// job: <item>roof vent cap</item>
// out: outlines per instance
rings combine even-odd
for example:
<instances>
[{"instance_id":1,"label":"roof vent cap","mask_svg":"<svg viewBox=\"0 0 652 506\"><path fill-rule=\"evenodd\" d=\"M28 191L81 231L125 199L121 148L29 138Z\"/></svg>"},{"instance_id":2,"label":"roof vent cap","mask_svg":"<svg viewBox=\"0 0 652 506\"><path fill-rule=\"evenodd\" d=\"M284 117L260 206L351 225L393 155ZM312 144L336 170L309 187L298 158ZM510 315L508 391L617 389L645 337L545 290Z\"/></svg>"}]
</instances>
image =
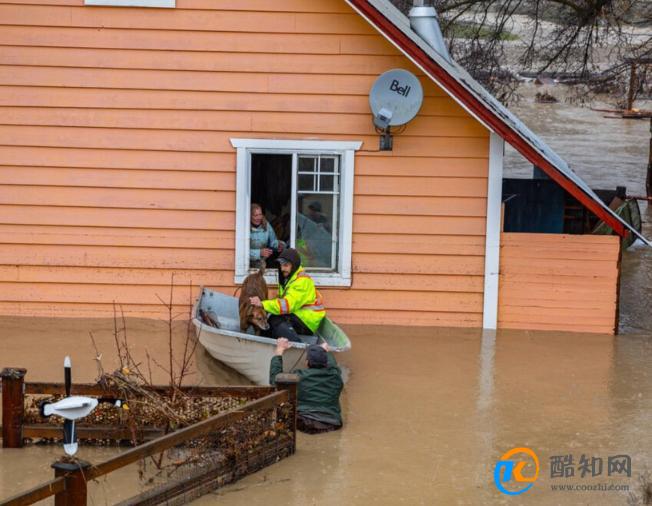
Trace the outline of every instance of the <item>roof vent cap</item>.
<instances>
[{"instance_id":1,"label":"roof vent cap","mask_svg":"<svg viewBox=\"0 0 652 506\"><path fill-rule=\"evenodd\" d=\"M413 0L413 6L410 10L408 15L411 27L423 40L449 62L452 62L450 55L440 29L437 12L429 0Z\"/></svg>"}]
</instances>

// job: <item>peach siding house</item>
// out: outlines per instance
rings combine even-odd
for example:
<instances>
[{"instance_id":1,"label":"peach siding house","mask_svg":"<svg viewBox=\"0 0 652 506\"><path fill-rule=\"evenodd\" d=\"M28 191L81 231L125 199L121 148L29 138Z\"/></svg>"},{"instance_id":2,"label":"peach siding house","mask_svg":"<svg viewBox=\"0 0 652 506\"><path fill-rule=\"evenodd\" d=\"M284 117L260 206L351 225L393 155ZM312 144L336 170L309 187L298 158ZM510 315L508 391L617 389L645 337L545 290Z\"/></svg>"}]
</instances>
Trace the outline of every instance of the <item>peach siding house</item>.
<instances>
[{"instance_id":1,"label":"peach siding house","mask_svg":"<svg viewBox=\"0 0 652 506\"><path fill-rule=\"evenodd\" d=\"M337 216L329 267L314 272L332 318L339 323L355 323L546 329L615 332L620 241L617 236L501 234L500 220L503 141L511 143L623 236L628 231L574 181L560 172L556 157L547 159L496 118L496 114L456 84L455 75L394 20L397 15L384 0L176 0L127 0L117 7L117 1L51 0L4 0L0 12L0 314L92 317L112 315L114 300L130 316L155 317L163 313L157 294L165 298L174 272L176 306L186 307L203 284L231 294L248 269L248 218L257 160L286 163L293 184L287 211L292 220L291 240L296 241L297 221L307 205L300 197L304 175L322 182L305 192ZM393 151L379 151L367 96L378 75L392 68L405 68L420 78L425 98L419 113L394 140ZM140 3L167 9L134 7Z\"/></svg>"}]
</instances>

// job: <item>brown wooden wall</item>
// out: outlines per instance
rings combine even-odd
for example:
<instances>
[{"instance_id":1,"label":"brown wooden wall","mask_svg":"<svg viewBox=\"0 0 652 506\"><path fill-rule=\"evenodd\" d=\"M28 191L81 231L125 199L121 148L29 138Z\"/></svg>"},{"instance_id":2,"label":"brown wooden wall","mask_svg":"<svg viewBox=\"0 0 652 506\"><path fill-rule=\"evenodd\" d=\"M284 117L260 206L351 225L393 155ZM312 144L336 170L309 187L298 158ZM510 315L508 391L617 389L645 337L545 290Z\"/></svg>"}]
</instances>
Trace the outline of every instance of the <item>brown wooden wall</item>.
<instances>
[{"instance_id":1,"label":"brown wooden wall","mask_svg":"<svg viewBox=\"0 0 652 506\"><path fill-rule=\"evenodd\" d=\"M340 0L178 0L176 9L83 7L82 0L3 0L0 5L0 314L98 316L111 314L113 300L122 304L128 315L155 316L162 310L156 295L166 296L172 271L179 287L175 300L181 307L191 299L187 284L212 286L233 293L235 202L235 153L228 140L233 137L363 140L362 150L356 155L352 289L323 290L331 315L341 322L481 326L482 303L488 133L439 88L421 76L426 97L420 114L394 142L394 152L377 153L378 140L371 123L367 94L377 75L396 66L422 74Z\"/></svg>"},{"instance_id":2,"label":"brown wooden wall","mask_svg":"<svg viewBox=\"0 0 652 506\"><path fill-rule=\"evenodd\" d=\"M614 333L618 300L618 286L620 243L618 236L503 233L501 239L498 328L553 330L584 332Z\"/></svg>"}]
</instances>

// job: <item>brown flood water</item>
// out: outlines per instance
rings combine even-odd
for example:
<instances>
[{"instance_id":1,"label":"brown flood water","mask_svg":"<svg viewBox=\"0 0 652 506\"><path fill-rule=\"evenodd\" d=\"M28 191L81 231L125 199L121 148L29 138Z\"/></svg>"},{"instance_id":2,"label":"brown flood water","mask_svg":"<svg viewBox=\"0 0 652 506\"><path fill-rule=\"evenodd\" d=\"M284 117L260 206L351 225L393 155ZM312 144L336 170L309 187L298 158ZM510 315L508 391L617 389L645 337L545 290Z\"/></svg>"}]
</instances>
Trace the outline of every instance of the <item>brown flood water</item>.
<instances>
[{"instance_id":1,"label":"brown flood water","mask_svg":"<svg viewBox=\"0 0 652 506\"><path fill-rule=\"evenodd\" d=\"M308 504L508 504L626 504L623 492L552 492L551 483L636 485L636 479L602 476L598 478L550 479L550 456L572 454L576 462L583 453L590 456L631 455L634 477L652 467L652 433L649 428L652 405L652 342L645 336L612 336L523 332L501 332L496 336L476 330L384 327L346 327L354 344L352 351L341 356L340 361L352 371L342 399L346 426L339 432L315 436L300 435L296 455L202 499L198 503L303 505ZM2 364L27 367L29 380L60 380L62 355L72 353L75 381L90 381L95 377L94 352L87 335L93 329L107 369L111 364L111 320L53 320L1 317ZM60 447L30 447L20 450L0 450L0 497L5 497L51 477L49 465L62 451ZM534 488L515 500L499 493L493 483L493 467L501 455L515 446L528 446L536 452L543 466ZM133 494L139 489L134 465L91 486L92 504L110 504ZM136 356L148 348L161 362L167 339L164 326L158 322L129 319L128 331ZM219 367L209 356L199 353L194 380L205 384L243 383L240 377ZM117 449L81 447L79 457L96 463ZM34 352L47 345L47 353Z\"/></svg>"},{"instance_id":2,"label":"brown flood water","mask_svg":"<svg viewBox=\"0 0 652 506\"><path fill-rule=\"evenodd\" d=\"M620 336L527 332L500 332L496 335L475 330L437 328L347 327L354 349L338 358L352 372L342 398L345 426L340 432L314 436L299 435L297 454L197 502L231 505L449 504L626 505L627 491L552 491L550 485L626 485L640 497L636 477L652 469L652 249L635 246L623 254ZM566 104L538 105L531 100L538 88L525 86L523 101L512 109L572 164L573 168L595 188L612 188L625 183L630 193L643 193L649 134L648 122L603 119L603 113L571 107ZM28 380L60 381L63 355L72 354L74 381L92 381L97 373L88 331L94 331L106 369L112 368L112 320L53 320L0 317L0 366L28 367ZM0 450L0 497L4 497L51 478L50 463L63 452L59 447L30 447L20 450ZM515 498L499 493L493 481L494 464L506 451L524 445L538 454L542 470L531 490ZM166 327L159 322L129 319L128 329L134 355L143 357L146 347L163 365L167 359ZM134 466L91 486L92 505L110 504L134 494L139 489ZM558 478L551 478L550 457L571 454L576 466L582 455L604 458L604 471L597 477ZM245 379L223 368L200 350L191 382L206 384L243 384ZM632 456L632 478L607 475L607 457L622 454ZM511 151L506 152L506 175L530 176L531 167ZM81 447L79 456L96 463L118 449ZM644 204L642 208L647 237L652 236L652 213ZM163 382L166 375L155 367L154 381ZM183 339L181 327L174 338L178 348ZM548 91L560 97L560 87Z\"/></svg>"}]
</instances>

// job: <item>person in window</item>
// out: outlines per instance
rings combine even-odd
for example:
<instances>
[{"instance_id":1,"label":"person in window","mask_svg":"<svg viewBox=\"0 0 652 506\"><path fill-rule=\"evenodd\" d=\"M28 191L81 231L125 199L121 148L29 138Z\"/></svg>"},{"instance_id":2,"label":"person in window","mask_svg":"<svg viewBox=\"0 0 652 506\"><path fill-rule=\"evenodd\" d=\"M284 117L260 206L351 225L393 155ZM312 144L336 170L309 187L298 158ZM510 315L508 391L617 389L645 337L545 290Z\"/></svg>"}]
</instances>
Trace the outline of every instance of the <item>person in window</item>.
<instances>
[{"instance_id":1,"label":"person in window","mask_svg":"<svg viewBox=\"0 0 652 506\"><path fill-rule=\"evenodd\" d=\"M255 266L260 259L265 259L267 266L271 265L285 246L284 242L277 239L273 229L264 216L261 205L252 202L251 207L250 251L250 265Z\"/></svg>"},{"instance_id":2,"label":"person in window","mask_svg":"<svg viewBox=\"0 0 652 506\"><path fill-rule=\"evenodd\" d=\"M307 215L297 212L296 227L296 248L299 252L305 264L311 267L331 267L333 238L331 232L325 228L323 224L317 224Z\"/></svg>"},{"instance_id":3,"label":"person in window","mask_svg":"<svg viewBox=\"0 0 652 506\"><path fill-rule=\"evenodd\" d=\"M280 264L279 272L278 298L261 301L258 297L250 297L250 303L255 306L262 306L269 315L268 321L272 338L285 337L291 341L300 342L299 334L306 335L314 335L326 313L321 296L316 289L313 281L301 266L301 258L296 250L292 248L285 248L278 257L276 261Z\"/></svg>"},{"instance_id":4,"label":"person in window","mask_svg":"<svg viewBox=\"0 0 652 506\"><path fill-rule=\"evenodd\" d=\"M307 368L292 371L299 376L297 400L297 430L311 434L341 429L343 424L339 399L343 386L342 373L326 343L320 345L311 345L307 352ZM270 363L270 384L274 386L277 375L283 372L283 352L290 347L289 341L282 337L277 340L276 352Z\"/></svg>"},{"instance_id":5,"label":"person in window","mask_svg":"<svg viewBox=\"0 0 652 506\"><path fill-rule=\"evenodd\" d=\"M322 213L322 208L321 203L317 201L312 201L308 206L308 212L307 216L310 220L319 225L323 226L326 231L331 232L330 222L329 221L325 214Z\"/></svg>"}]
</instances>

